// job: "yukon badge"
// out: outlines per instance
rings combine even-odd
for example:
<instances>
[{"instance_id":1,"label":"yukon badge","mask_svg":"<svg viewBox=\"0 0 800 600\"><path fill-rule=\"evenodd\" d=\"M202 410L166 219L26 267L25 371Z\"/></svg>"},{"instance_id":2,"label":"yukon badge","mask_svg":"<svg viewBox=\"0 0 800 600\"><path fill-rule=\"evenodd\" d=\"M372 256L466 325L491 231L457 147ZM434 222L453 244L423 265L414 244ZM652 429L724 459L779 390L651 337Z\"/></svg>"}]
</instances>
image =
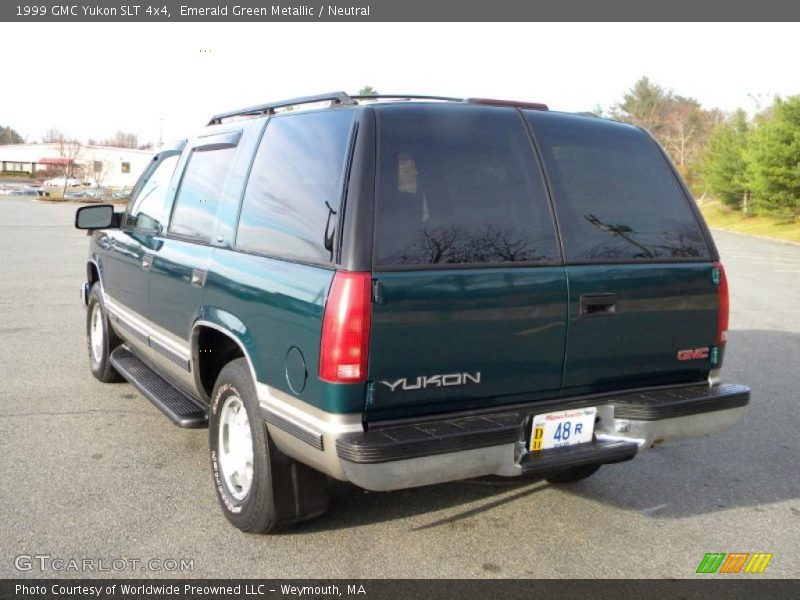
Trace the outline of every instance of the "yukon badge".
<instances>
[{"instance_id":1,"label":"yukon badge","mask_svg":"<svg viewBox=\"0 0 800 600\"><path fill-rule=\"evenodd\" d=\"M479 384L481 380L481 372L469 373L464 373L460 373L440 374L428 376L418 376L415 380L410 380L406 378L399 379L392 382L387 381L378 382L388 387L393 392L400 390L407 391L423 389L431 387L445 387L460 386L470 384Z\"/></svg>"}]
</instances>

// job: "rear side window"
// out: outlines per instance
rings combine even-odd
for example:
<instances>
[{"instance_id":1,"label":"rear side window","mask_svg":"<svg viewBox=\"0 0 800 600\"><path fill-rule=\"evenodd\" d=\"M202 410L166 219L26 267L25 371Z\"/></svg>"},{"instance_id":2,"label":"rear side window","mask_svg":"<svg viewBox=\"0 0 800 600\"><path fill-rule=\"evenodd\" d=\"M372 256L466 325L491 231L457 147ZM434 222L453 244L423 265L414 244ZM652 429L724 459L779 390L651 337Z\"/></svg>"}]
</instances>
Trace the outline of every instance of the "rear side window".
<instances>
[{"instance_id":1,"label":"rear side window","mask_svg":"<svg viewBox=\"0 0 800 600\"><path fill-rule=\"evenodd\" d=\"M210 242L214 230L216 213L224 188L227 177L233 164L236 147L216 148L212 146L207 149L202 147L193 150L183 175L176 199L169 228L170 233L204 242Z\"/></svg>"},{"instance_id":2,"label":"rear side window","mask_svg":"<svg viewBox=\"0 0 800 600\"><path fill-rule=\"evenodd\" d=\"M665 159L647 134L634 127L602 120L532 111L525 113L541 149L543 161L553 186L554 198L567 261L576 262L609 261L639 261L709 257L709 249L687 198Z\"/></svg>"},{"instance_id":3,"label":"rear side window","mask_svg":"<svg viewBox=\"0 0 800 600\"><path fill-rule=\"evenodd\" d=\"M268 124L254 161L242 205L236 242L237 249L268 255L312 262L331 262L333 255L333 244L353 117L352 110L321 111L272 118Z\"/></svg>"},{"instance_id":4,"label":"rear side window","mask_svg":"<svg viewBox=\"0 0 800 600\"><path fill-rule=\"evenodd\" d=\"M384 266L458 265L504 263L550 263L558 259L554 228L541 175L524 124L515 109L432 105L381 107L376 109L379 142L375 245L376 264Z\"/></svg>"}]
</instances>

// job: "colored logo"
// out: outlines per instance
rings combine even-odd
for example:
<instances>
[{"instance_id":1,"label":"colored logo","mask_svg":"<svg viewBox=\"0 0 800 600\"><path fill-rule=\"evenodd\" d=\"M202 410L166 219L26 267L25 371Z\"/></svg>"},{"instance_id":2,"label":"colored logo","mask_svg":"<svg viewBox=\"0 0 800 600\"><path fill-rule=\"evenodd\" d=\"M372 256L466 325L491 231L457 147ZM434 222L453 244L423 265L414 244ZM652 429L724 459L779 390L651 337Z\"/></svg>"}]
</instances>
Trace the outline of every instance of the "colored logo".
<instances>
[{"instance_id":1,"label":"colored logo","mask_svg":"<svg viewBox=\"0 0 800 600\"><path fill-rule=\"evenodd\" d=\"M680 361L684 361L708 359L709 357L710 348L708 347L701 348L681 350L677 352L677 359Z\"/></svg>"},{"instance_id":2,"label":"colored logo","mask_svg":"<svg viewBox=\"0 0 800 600\"><path fill-rule=\"evenodd\" d=\"M749 574L758 573L763 573L773 557L773 553L757 553L736 552L732 553L706 553L695 572L699 573L710 574L716 573L725 574L734 574L745 573Z\"/></svg>"}]
</instances>

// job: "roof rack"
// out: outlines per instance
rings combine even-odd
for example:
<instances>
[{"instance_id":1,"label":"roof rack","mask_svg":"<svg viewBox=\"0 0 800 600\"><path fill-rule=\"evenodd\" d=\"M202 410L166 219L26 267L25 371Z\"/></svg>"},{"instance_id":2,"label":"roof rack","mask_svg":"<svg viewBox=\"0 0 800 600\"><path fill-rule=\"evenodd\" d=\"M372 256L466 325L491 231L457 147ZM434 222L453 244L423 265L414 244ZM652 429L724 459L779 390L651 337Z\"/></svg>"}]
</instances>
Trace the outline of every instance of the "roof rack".
<instances>
[{"instance_id":1,"label":"roof rack","mask_svg":"<svg viewBox=\"0 0 800 600\"><path fill-rule=\"evenodd\" d=\"M214 115L207 124L214 125L221 124L223 120L236 117L255 117L275 114L277 109L307 104L330 101L331 106L352 106L357 105L359 100L427 100L514 107L542 110L548 110L547 104L478 98L462 98L443 96L391 94L361 95L349 95L343 91L324 94L302 97L258 105Z\"/></svg>"},{"instance_id":2,"label":"roof rack","mask_svg":"<svg viewBox=\"0 0 800 600\"><path fill-rule=\"evenodd\" d=\"M504 100L484 98L463 98L442 96L420 95L386 95L378 94L376 95L362 95L350 96L354 100L381 100L385 99L406 100L430 100L494 106L523 108L546 111L550 109L544 103L509 100Z\"/></svg>"},{"instance_id":3,"label":"roof rack","mask_svg":"<svg viewBox=\"0 0 800 600\"><path fill-rule=\"evenodd\" d=\"M462 98L442 96L422 95L390 94L377 94L373 95L359 95L351 96L352 99L357 100L383 100L387 99L402 100L431 100L453 102L463 102L466 100Z\"/></svg>"},{"instance_id":4,"label":"roof rack","mask_svg":"<svg viewBox=\"0 0 800 600\"><path fill-rule=\"evenodd\" d=\"M276 109L305 104L330 101L331 106L349 106L357 104L354 99L344 92L334 92L330 93L296 98L258 105L253 106L218 114L213 116L207 124L212 125L221 124L223 120L235 117L254 117L275 114Z\"/></svg>"}]
</instances>

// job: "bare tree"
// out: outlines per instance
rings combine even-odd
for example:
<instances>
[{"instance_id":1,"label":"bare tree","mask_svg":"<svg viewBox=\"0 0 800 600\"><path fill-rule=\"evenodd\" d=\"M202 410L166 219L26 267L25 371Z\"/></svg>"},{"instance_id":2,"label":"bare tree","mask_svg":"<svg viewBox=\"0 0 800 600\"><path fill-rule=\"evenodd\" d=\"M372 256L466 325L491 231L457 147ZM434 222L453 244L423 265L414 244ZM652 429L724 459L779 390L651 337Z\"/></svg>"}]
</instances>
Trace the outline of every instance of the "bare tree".
<instances>
[{"instance_id":1,"label":"bare tree","mask_svg":"<svg viewBox=\"0 0 800 600\"><path fill-rule=\"evenodd\" d=\"M56 128L51 128L47 130L42 138L42 143L58 143L62 141L65 137L63 133Z\"/></svg>"},{"instance_id":2,"label":"bare tree","mask_svg":"<svg viewBox=\"0 0 800 600\"><path fill-rule=\"evenodd\" d=\"M692 99L677 97L672 101L667 112L664 116L664 125L662 129L662 139L668 152L675 160L682 174L686 175L688 163L693 163L696 155L699 151L706 128L706 121L699 103Z\"/></svg>"},{"instance_id":3,"label":"bare tree","mask_svg":"<svg viewBox=\"0 0 800 600\"><path fill-rule=\"evenodd\" d=\"M110 161L96 160L92 160L91 179L97 188L102 187L104 181L111 169L112 164Z\"/></svg>"},{"instance_id":4,"label":"bare tree","mask_svg":"<svg viewBox=\"0 0 800 600\"><path fill-rule=\"evenodd\" d=\"M67 139L62 135L57 144L60 160L58 167L60 176L64 178L62 193L62 199L66 192L67 184L68 180L75 177L79 170L78 161L83 152L83 147L79 141L75 139Z\"/></svg>"},{"instance_id":5,"label":"bare tree","mask_svg":"<svg viewBox=\"0 0 800 600\"><path fill-rule=\"evenodd\" d=\"M125 148L138 148L138 138L135 134L121 131L117 131L112 138L104 140L102 145Z\"/></svg>"}]
</instances>

